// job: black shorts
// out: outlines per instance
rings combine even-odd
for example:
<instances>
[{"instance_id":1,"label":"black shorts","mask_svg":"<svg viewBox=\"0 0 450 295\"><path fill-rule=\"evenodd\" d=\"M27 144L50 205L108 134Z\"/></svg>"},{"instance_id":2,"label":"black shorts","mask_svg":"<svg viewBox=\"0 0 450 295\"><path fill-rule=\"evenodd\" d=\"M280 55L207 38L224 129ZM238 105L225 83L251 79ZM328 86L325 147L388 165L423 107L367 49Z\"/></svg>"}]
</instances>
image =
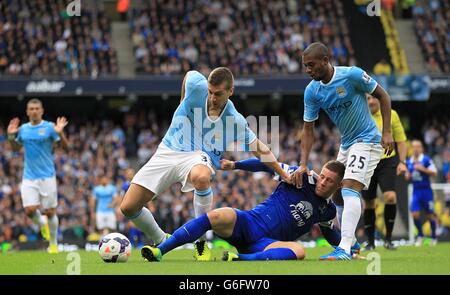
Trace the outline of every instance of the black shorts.
<instances>
[{"instance_id":1,"label":"black shorts","mask_svg":"<svg viewBox=\"0 0 450 295\"><path fill-rule=\"evenodd\" d=\"M362 192L363 198L367 200L374 200L377 196L377 186L379 185L382 192L395 191L396 181L397 176L396 171L399 161L397 154L396 156L380 160L374 172L374 175L372 176L368 190Z\"/></svg>"}]
</instances>

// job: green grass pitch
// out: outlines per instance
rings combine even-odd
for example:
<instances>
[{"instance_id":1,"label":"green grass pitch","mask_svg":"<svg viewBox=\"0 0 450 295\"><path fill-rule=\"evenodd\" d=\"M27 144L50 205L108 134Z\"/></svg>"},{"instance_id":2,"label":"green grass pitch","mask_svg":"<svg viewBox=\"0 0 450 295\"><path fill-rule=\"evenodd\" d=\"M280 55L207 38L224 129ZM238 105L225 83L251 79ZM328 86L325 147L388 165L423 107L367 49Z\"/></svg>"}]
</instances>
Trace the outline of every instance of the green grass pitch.
<instances>
[{"instance_id":1,"label":"green grass pitch","mask_svg":"<svg viewBox=\"0 0 450 295\"><path fill-rule=\"evenodd\" d=\"M221 262L222 250L218 249L213 250L214 261L208 262L196 262L193 258L193 250L175 250L164 256L163 262L155 263L150 263L143 261L138 250L134 250L127 263L107 264L102 261L97 252L78 251L80 260L80 274L113 275L156 274L160 275L171 274L185 275L218 274L246 275L269 274L297 275L308 274L320 275L347 274L367 274L367 270L375 260L361 260L330 262L318 260L319 256L328 253L333 249L328 247L306 248L307 258L302 261L269 261L247 262ZM388 251L381 247L377 248L375 252L379 254L381 274L450 274L450 243L441 243L433 247L429 246L417 247L408 246L402 247L395 251ZM43 274L48 275L59 274L63 275L74 269L74 258L67 252L51 255L43 251L22 251L0 254L0 274ZM369 252L362 252L362 255L367 256Z\"/></svg>"}]
</instances>

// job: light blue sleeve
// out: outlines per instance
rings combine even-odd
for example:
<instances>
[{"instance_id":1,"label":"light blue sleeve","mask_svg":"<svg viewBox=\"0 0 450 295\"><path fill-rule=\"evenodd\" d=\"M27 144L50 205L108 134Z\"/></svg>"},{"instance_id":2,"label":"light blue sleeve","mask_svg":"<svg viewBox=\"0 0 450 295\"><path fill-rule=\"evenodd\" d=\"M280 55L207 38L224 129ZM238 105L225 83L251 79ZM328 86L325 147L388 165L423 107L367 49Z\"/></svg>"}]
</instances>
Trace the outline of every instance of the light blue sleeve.
<instances>
[{"instance_id":1,"label":"light blue sleeve","mask_svg":"<svg viewBox=\"0 0 450 295\"><path fill-rule=\"evenodd\" d=\"M94 187L93 191L92 192L92 197L95 199L97 199L97 187Z\"/></svg>"},{"instance_id":2,"label":"light blue sleeve","mask_svg":"<svg viewBox=\"0 0 450 295\"><path fill-rule=\"evenodd\" d=\"M206 78L202 74L197 71L190 71L186 74L185 89L185 95L184 99L188 102L194 100L194 99L202 96L207 90L207 82Z\"/></svg>"},{"instance_id":3,"label":"light blue sleeve","mask_svg":"<svg viewBox=\"0 0 450 295\"><path fill-rule=\"evenodd\" d=\"M377 82L364 71L360 68L354 66L350 68L349 72L349 76L348 76L354 87L365 93L367 93L371 94L376 88L378 84Z\"/></svg>"},{"instance_id":4,"label":"light blue sleeve","mask_svg":"<svg viewBox=\"0 0 450 295\"><path fill-rule=\"evenodd\" d=\"M59 135L54 129L55 124L54 123L50 123L48 126L51 136L51 137L53 140L55 142L60 140L60 136Z\"/></svg>"},{"instance_id":5,"label":"light blue sleeve","mask_svg":"<svg viewBox=\"0 0 450 295\"><path fill-rule=\"evenodd\" d=\"M318 103L317 99L314 95L313 90L311 86L311 84L310 84L306 87L304 95L304 111L303 120L306 122L312 122L318 119L319 117L320 108L320 104Z\"/></svg>"}]
</instances>

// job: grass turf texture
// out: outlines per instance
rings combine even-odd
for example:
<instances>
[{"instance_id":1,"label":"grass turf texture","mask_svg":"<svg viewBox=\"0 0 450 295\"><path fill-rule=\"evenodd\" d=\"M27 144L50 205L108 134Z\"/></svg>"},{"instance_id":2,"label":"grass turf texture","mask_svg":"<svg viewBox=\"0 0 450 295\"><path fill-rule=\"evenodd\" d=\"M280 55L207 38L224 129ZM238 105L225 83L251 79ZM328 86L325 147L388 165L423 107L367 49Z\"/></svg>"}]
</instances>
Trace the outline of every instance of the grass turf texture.
<instances>
[{"instance_id":1,"label":"grass turf texture","mask_svg":"<svg viewBox=\"0 0 450 295\"><path fill-rule=\"evenodd\" d=\"M156 274L160 275L169 274L187 275L206 274L231 274L236 275L277 274L289 275L316 274L366 274L366 269L372 261L364 260L342 261L318 261L319 256L331 252L332 248L326 247L306 249L307 258L302 261L287 261L221 262L222 249L213 249L213 256L216 261L206 262L196 262L193 258L193 250L179 250L173 251L164 256L163 261L158 263L151 263L143 261L138 250L134 250L127 263L104 263L97 252L76 251L80 254L81 264L81 274L112 275ZM381 247L377 248L375 252L379 253L381 258L381 274L450 274L450 243L441 243L434 247L428 246L418 247L401 247L396 251L388 251ZM0 254L0 274L65 274L73 259L67 252L52 255L42 251L22 251ZM362 252L362 255L367 256L369 252Z\"/></svg>"}]
</instances>

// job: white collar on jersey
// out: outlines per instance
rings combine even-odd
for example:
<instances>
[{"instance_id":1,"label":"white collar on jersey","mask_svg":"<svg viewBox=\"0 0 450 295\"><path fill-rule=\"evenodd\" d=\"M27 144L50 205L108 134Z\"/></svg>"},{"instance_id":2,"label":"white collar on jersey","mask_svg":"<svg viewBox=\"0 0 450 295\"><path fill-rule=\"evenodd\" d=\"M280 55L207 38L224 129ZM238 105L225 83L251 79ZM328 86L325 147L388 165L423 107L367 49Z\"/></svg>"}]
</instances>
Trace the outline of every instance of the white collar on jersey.
<instances>
[{"instance_id":1,"label":"white collar on jersey","mask_svg":"<svg viewBox=\"0 0 450 295\"><path fill-rule=\"evenodd\" d=\"M424 154L423 153L419 155L418 160L420 162L422 162L424 157ZM414 156L411 156L410 159L411 162L414 162Z\"/></svg>"},{"instance_id":2,"label":"white collar on jersey","mask_svg":"<svg viewBox=\"0 0 450 295\"><path fill-rule=\"evenodd\" d=\"M334 71L333 74L332 78L331 79L328 83L324 83L321 81L319 81L322 86L327 86L331 84L333 82L336 75L337 70L336 67L333 66Z\"/></svg>"}]
</instances>

